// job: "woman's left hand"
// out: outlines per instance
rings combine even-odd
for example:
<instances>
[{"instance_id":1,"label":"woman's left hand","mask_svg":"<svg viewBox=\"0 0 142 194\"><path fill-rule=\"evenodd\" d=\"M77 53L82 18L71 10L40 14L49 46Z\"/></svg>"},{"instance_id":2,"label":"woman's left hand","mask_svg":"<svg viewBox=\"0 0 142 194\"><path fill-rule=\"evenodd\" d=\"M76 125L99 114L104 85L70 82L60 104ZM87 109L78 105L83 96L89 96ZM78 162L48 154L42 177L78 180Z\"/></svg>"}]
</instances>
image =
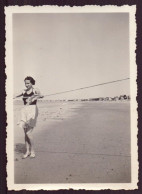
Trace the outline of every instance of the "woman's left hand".
<instances>
[{"instance_id":1,"label":"woman's left hand","mask_svg":"<svg viewBox=\"0 0 142 194\"><path fill-rule=\"evenodd\" d=\"M26 99L27 105L29 105L33 102L32 101L31 97L30 97Z\"/></svg>"}]
</instances>

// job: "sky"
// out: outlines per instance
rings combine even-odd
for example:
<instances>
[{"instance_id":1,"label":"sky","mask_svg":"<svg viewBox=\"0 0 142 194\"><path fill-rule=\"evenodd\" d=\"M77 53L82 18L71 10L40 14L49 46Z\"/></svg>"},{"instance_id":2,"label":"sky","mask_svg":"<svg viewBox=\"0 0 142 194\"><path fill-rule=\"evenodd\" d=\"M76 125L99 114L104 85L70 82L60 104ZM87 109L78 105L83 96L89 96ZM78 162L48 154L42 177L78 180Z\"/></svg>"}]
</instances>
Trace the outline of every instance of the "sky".
<instances>
[{"instance_id":1,"label":"sky","mask_svg":"<svg viewBox=\"0 0 142 194\"><path fill-rule=\"evenodd\" d=\"M32 76L36 81L35 87L39 88L42 94L45 95L97 84L112 81L129 77L130 64L129 57L129 17L128 13L42 13L28 13L15 13L13 16L13 54L14 76L14 93L18 93L24 89L24 78L27 76ZM50 97L46 97L46 99L66 99L89 98L113 96L124 94L130 95L129 80L121 82L92 88L54 96Z\"/></svg>"}]
</instances>

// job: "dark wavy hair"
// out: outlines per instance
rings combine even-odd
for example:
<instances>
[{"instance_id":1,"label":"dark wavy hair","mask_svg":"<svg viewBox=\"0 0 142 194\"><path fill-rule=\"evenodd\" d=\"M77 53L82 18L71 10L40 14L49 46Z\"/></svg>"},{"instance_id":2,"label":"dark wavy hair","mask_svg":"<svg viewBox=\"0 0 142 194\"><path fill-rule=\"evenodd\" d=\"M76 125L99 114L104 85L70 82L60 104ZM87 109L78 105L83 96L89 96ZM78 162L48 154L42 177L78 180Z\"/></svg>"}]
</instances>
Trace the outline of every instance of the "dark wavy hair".
<instances>
[{"instance_id":1,"label":"dark wavy hair","mask_svg":"<svg viewBox=\"0 0 142 194\"><path fill-rule=\"evenodd\" d=\"M24 81L29 80L30 80L31 84L34 85L35 85L35 81L31 76L27 76L24 80Z\"/></svg>"}]
</instances>

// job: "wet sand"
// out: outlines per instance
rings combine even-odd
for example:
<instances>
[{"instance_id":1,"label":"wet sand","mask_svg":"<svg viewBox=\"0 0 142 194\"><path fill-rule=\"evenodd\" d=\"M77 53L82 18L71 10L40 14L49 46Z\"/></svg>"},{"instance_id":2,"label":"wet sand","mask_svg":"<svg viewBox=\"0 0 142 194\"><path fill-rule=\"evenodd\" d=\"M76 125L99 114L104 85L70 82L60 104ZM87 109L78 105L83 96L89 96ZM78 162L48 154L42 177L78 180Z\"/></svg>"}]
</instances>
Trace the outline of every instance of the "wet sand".
<instances>
[{"instance_id":1,"label":"wet sand","mask_svg":"<svg viewBox=\"0 0 142 194\"><path fill-rule=\"evenodd\" d=\"M28 158L23 160L22 156L25 151L24 138L24 133L16 124L21 109L21 105L14 105L15 122L14 131L15 140L14 138L15 148L15 183L19 184L38 183L127 183L131 181L131 166L130 143L130 104L121 102L51 102L45 103L38 103L39 111L39 115L37 125L34 131L34 140L35 144L36 158L32 159Z\"/></svg>"}]
</instances>

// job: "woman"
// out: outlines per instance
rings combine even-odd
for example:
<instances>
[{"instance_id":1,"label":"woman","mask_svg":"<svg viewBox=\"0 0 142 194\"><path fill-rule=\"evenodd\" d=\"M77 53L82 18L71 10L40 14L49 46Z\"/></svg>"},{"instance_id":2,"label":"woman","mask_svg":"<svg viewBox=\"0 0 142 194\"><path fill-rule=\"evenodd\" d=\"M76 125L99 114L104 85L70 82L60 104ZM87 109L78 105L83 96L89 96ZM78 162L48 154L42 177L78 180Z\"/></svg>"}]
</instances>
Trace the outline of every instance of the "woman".
<instances>
[{"instance_id":1,"label":"woman","mask_svg":"<svg viewBox=\"0 0 142 194\"><path fill-rule=\"evenodd\" d=\"M15 97L16 98L22 96L23 96L24 107L22 108L21 113L21 119L19 123L18 124L20 127L24 129L25 137L26 152L23 156L23 159L27 158L29 155L32 159L33 158L35 157L35 153L33 145L33 130L36 124L37 119L38 115L38 109L36 103L37 105L37 99L44 97L42 96L41 95L39 89L37 89L33 88L33 85L35 85L35 81L32 77L28 76L29 77L26 77L24 81L25 83L26 89L20 94Z\"/></svg>"}]
</instances>

